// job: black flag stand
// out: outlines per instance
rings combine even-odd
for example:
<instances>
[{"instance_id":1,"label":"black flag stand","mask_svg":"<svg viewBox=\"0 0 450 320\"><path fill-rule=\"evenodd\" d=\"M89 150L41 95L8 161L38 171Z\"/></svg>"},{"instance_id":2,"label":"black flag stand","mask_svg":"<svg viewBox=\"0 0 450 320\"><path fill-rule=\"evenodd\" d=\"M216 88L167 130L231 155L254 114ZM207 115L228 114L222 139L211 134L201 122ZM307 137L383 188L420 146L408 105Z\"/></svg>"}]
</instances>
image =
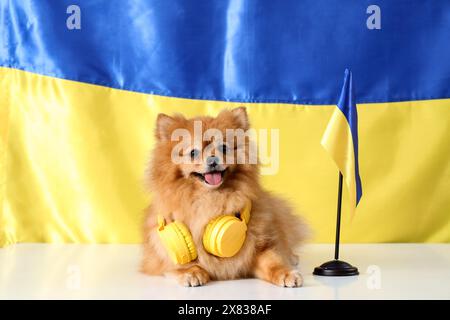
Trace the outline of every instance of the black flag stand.
<instances>
[{"instance_id":1,"label":"black flag stand","mask_svg":"<svg viewBox=\"0 0 450 320\"><path fill-rule=\"evenodd\" d=\"M335 244L335 253L334 260L332 260L322 264L321 266L315 268L313 274L321 276L353 276L359 274L358 269L346 262L339 260L340 231L341 216L342 194L343 175L340 171L339 174L338 197L337 208L336 237Z\"/></svg>"}]
</instances>

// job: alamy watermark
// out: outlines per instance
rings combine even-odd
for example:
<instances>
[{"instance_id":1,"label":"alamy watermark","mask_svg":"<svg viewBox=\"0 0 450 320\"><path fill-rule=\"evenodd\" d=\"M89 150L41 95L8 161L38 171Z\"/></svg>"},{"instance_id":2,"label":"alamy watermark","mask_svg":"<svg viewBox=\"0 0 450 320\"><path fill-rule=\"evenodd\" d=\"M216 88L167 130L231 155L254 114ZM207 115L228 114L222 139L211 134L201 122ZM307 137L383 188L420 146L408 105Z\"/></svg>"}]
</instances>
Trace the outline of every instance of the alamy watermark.
<instances>
[{"instance_id":1,"label":"alamy watermark","mask_svg":"<svg viewBox=\"0 0 450 320\"><path fill-rule=\"evenodd\" d=\"M66 276L67 274L66 281L66 288L71 291L78 290L81 288L81 270L79 265L69 265L66 270Z\"/></svg>"},{"instance_id":2,"label":"alamy watermark","mask_svg":"<svg viewBox=\"0 0 450 320\"><path fill-rule=\"evenodd\" d=\"M366 23L367 29L372 30L380 30L381 28L381 10L379 6L377 5L371 5L367 7L366 13L371 15L367 18Z\"/></svg>"},{"instance_id":3,"label":"alamy watermark","mask_svg":"<svg viewBox=\"0 0 450 320\"><path fill-rule=\"evenodd\" d=\"M66 13L70 15L66 18L66 25L67 29L72 30L80 30L81 28L81 10L79 6L77 5L72 5L74 4L67 6Z\"/></svg>"},{"instance_id":4,"label":"alamy watermark","mask_svg":"<svg viewBox=\"0 0 450 320\"><path fill-rule=\"evenodd\" d=\"M187 129L181 128L175 129L171 135L171 141L177 142L172 149L171 158L173 163L178 164L194 164L201 165L209 156L215 156L223 165L244 164L260 164L261 175L273 175L277 173L279 169L279 129L250 129L246 130L240 129L226 129L225 132L215 128L209 128L203 132L203 122L197 119L194 123L194 128L193 133Z\"/></svg>"},{"instance_id":5,"label":"alamy watermark","mask_svg":"<svg viewBox=\"0 0 450 320\"><path fill-rule=\"evenodd\" d=\"M369 265L366 272L368 276L366 284L368 289L371 290L380 290L381 288L381 268L377 265Z\"/></svg>"},{"instance_id":6,"label":"alamy watermark","mask_svg":"<svg viewBox=\"0 0 450 320\"><path fill-rule=\"evenodd\" d=\"M70 14L69 15L66 20L66 25L67 29L72 30L81 30L81 10L79 6L74 4L70 4L66 9L66 14ZM370 15L366 20L366 25L367 29L372 30L381 30L381 10L378 5L372 4L367 7L366 13Z\"/></svg>"}]
</instances>

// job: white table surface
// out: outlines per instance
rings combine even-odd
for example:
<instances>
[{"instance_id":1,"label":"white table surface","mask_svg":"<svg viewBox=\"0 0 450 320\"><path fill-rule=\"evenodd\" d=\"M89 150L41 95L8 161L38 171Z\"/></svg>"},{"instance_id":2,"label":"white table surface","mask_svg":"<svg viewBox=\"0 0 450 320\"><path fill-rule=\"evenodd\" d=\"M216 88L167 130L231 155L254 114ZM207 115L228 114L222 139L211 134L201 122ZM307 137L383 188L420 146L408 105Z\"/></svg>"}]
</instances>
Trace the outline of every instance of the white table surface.
<instances>
[{"instance_id":1,"label":"white table surface","mask_svg":"<svg viewBox=\"0 0 450 320\"><path fill-rule=\"evenodd\" d=\"M139 245L19 244L0 249L0 299L240 299L437 299L450 299L450 244L359 244L345 245L341 247L342 258L358 267L361 274L355 277L347 277L333 278L312 276L312 268L333 257L333 245L306 245L301 252L300 268L305 278L304 288L280 288L256 279L212 282L203 287L187 288L179 286L174 280L161 277L150 277L137 272L141 253Z\"/></svg>"}]
</instances>

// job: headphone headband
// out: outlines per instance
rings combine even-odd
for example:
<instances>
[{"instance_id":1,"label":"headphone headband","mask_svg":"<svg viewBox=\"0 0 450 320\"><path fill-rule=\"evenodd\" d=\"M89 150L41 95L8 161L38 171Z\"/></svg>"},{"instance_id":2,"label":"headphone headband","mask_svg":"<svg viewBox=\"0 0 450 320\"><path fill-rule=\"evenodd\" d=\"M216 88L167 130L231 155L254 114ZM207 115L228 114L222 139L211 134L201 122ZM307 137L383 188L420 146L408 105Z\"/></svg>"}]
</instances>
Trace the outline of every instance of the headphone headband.
<instances>
[{"instance_id":1,"label":"headphone headband","mask_svg":"<svg viewBox=\"0 0 450 320\"><path fill-rule=\"evenodd\" d=\"M240 212L240 219L242 220L247 224L249 223L251 215L252 204L251 200L248 200L246 203L246 204L242 210Z\"/></svg>"}]
</instances>

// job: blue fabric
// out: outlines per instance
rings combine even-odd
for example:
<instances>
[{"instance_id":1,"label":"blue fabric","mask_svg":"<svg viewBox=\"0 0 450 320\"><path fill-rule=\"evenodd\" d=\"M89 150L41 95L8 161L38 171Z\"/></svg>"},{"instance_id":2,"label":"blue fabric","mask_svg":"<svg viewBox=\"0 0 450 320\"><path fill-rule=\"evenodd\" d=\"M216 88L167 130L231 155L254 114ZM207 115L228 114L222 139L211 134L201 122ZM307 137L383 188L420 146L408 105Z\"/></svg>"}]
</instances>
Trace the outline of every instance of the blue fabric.
<instances>
[{"instance_id":1,"label":"blue fabric","mask_svg":"<svg viewBox=\"0 0 450 320\"><path fill-rule=\"evenodd\" d=\"M345 116L349 125L352 134L353 146L355 158L355 168L356 200L356 204L358 204L362 196L362 186L359 172L358 139L358 120L356 104L354 88L352 78L352 74L347 68L345 71L344 81L339 100L337 106L342 112Z\"/></svg>"},{"instance_id":2,"label":"blue fabric","mask_svg":"<svg viewBox=\"0 0 450 320\"><path fill-rule=\"evenodd\" d=\"M450 1L396 0L378 0L376 4L381 7L381 30L370 30L366 27L367 7L374 1L334 0L223 0L217 1L179 0L164 1L150 0L118 1L104 0L76 1L81 9L81 30L66 29L66 8L75 2L71 0L0 1L0 65L57 77L141 92L187 98L257 102L277 102L316 104L336 104L342 72L346 67L351 68L358 87L357 102L377 102L445 98L450 97Z\"/></svg>"}]
</instances>

